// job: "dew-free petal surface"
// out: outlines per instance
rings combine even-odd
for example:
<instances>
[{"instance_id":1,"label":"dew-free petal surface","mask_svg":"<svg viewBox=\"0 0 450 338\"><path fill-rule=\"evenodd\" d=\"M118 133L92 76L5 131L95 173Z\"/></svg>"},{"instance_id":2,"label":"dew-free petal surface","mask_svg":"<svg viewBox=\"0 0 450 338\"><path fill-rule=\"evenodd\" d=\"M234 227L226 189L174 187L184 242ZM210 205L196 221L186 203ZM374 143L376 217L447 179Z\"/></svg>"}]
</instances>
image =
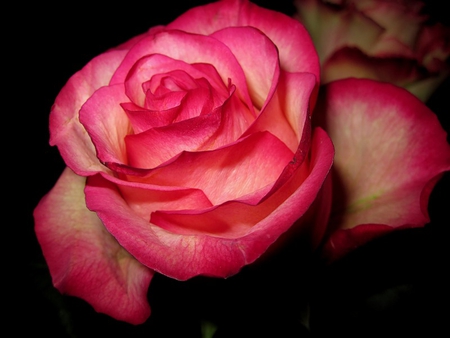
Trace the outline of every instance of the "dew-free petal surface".
<instances>
[{"instance_id":1,"label":"dew-free petal surface","mask_svg":"<svg viewBox=\"0 0 450 338\"><path fill-rule=\"evenodd\" d=\"M117 319L136 324L144 322L150 314L150 308L147 301L147 291L154 272L141 264L125 250L121 247L111 234L107 232L101 221L96 214L87 209L83 190L85 185L86 178L78 176L70 169L66 168L54 188L44 197L34 211L36 235L41 246L51 274L54 285L62 293L83 298L93 306L96 311L105 313Z\"/></svg>"},{"instance_id":2,"label":"dew-free petal surface","mask_svg":"<svg viewBox=\"0 0 450 338\"><path fill-rule=\"evenodd\" d=\"M314 74L318 82L320 72L317 54L311 40L309 34L304 27L293 19L282 13L266 9L247 1L232 0L230 1L219 1L199 7L193 8L180 16L166 27L173 29L179 29L190 32L209 35L225 27L240 27L251 26L259 29L272 40L279 50L280 62L283 69L294 72L308 72ZM296 36L294 40L290 37Z\"/></svg>"},{"instance_id":3,"label":"dew-free petal surface","mask_svg":"<svg viewBox=\"0 0 450 338\"><path fill-rule=\"evenodd\" d=\"M112 50L98 56L92 60L84 67L80 71L73 75L59 93L52 108L50 116L50 144L58 146L58 149L67 165L80 175L90 175L96 172L106 170L106 168L100 164L97 158L94 146L89 136L79 121L79 112L82 106L85 102L97 89L108 84L115 70L123 59L127 51L125 50Z\"/></svg>"},{"instance_id":4,"label":"dew-free petal surface","mask_svg":"<svg viewBox=\"0 0 450 338\"><path fill-rule=\"evenodd\" d=\"M336 149L336 155L333 169L334 195L332 219L328 230L333 241L333 230L350 230L361 224L380 224L380 232L384 232L385 225L396 229L405 226L422 226L429 221L427 209L429 196L434 185L443 172L450 170L450 147L446 139L446 135L435 114L414 96L405 90L390 84L364 79L347 79L333 82L322 89L315 121L328 132ZM337 244L333 248L338 254L340 249ZM376 236L372 225L369 230Z\"/></svg>"}]
</instances>

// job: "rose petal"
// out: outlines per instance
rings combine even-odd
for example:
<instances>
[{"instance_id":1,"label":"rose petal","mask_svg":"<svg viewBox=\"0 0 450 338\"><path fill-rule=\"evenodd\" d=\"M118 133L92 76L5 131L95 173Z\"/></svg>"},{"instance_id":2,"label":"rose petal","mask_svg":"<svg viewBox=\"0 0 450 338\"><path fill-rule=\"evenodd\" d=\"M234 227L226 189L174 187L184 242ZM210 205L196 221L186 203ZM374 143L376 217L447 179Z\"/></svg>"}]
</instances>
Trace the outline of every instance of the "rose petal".
<instances>
[{"instance_id":1,"label":"rose petal","mask_svg":"<svg viewBox=\"0 0 450 338\"><path fill-rule=\"evenodd\" d=\"M335 192L332 219L329 232L339 229L351 229L361 224L381 224L380 231L384 231L385 225L395 228L406 226L422 226L429 221L427 207L429 195L437 179L445 171L450 170L450 147L446 140L446 134L435 115L415 97L404 89L388 84L365 79L348 79L332 82L323 89L317 114L320 118L318 123L328 131L336 149L334 172ZM340 251L339 247L335 246L333 250Z\"/></svg>"},{"instance_id":2,"label":"rose petal","mask_svg":"<svg viewBox=\"0 0 450 338\"><path fill-rule=\"evenodd\" d=\"M150 223L134 212L120 194L115 185L99 175L90 178L85 190L87 204L90 209L95 211L117 240L142 263L153 269L173 278L184 280L197 275L204 275L225 277L237 273L241 267L254 261L284 232L308 210L318 193L330 169L334 152L330 139L322 130L318 129L314 135L308 177L304 178L303 173L299 171L299 176L294 175L291 180L262 204L256 207L243 203L235 202L233 207L234 213L229 212L229 204L224 204L222 211L216 211L215 216L231 221L238 219L252 221L246 234L238 238L231 238L211 236L205 233L200 235L182 235L169 232ZM205 213L204 220L209 223L212 219ZM260 219L258 223L252 223L256 219ZM216 225L212 223L212 228Z\"/></svg>"},{"instance_id":3,"label":"rose petal","mask_svg":"<svg viewBox=\"0 0 450 338\"><path fill-rule=\"evenodd\" d=\"M284 142L294 153L297 149L299 143L302 138L303 129L310 116L312 103L310 98L316 94L317 90L315 77L309 73L289 73L282 71L278 80L275 90L267 100L267 104L263 109L252 126L246 131L244 135L249 135L255 132L267 130Z\"/></svg>"},{"instance_id":4,"label":"rose petal","mask_svg":"<svg viewBox=\"0 0 450 338\"><path fill-rule=\"evenodd\" d=\"M182 187L164 187L136 182L126 182L107 176L108 181L115 183L122 197L133 210L145 220L149 220L152 213L156 210L201 210L213 207L213 205L202 190Z\"/></svg>"},{"instance_id":5,"label":"rose petal","mask_svg":"<svg viewBox=\"0 0 450 338\"><path fill-rule=\"evenodd\" d=\"M87 100L81 109L79 115L80 122L83 124L91 139L96 149L98 159L103 163L112 162L127 164L127 157L124 140L125 136L132 132L131 126L128 118L120 103L128 100L124 92L123 85L119 84L117 85L107 86L99 89Z\"/></svg>"},{"instance_id":6,"label":"rose petal","mask_svg":"<svg viewBox=\"0 0 450 338\"><path fill-rule=\"evenodd\" d=\"M126 54L126 50L113 50L100 55L95 58L86 65L83 69L72 76L57 96L50 115L50 144L58 146L58 149L66 164L79 175L90 175L95 172L108 170L107 168L101 165L96 156L94 145L86 132L84 127L80 124L78 115L81 107L90 96L99 88L108 84L113 73L120 63Z\"/></svg>"},{"instance_id":7,"label":"rose petal","mask_svg":"<svg viewBox=\"0 0 450 338\"><path fill-rule=\"evenodd\" d=\"M184 13L167 26L169 29L178 29L194 33L208 35L227 27L241 27L250 26L260 29L278 48L280 55L281 67L285 70L293 72L308 72L314 74L318 81L320 72L318 58L315 49L308 33L304 27L293 19L279 12L266 9L258 6L248 1L236 1L219 1L199 7L194 8ZM297 38L292 39L293 35Z\"/></svg>"},{"instance_id":8,"label":"rose petal","mask_svg":"<svg viewBox=\"0 0 450 338\"><path fill-rule=\"evenodd\" d=\"M229 47L233 54L237 59L243 70L246 77L248 89L253 103L260 110L267 99L275 89L278 82L280 68L277 47L260 31L251 27L229 27L213 33L211 36L215 37ZM242 48L243 44L247 47Z\"/></svg>"},{"instance_id":9,"label":"rose petal","mask_svg":"<svg viewBox=\"0 0 450 338\"><path fill-rule=\"evenodd\" d=\"M150 308L147 301L147 290L154 273L142 265L120 246L114 238L106 230L96 214L86 208L83 189L85 185L86 178L75 175L70 169L66 168L55 186L39 203L34 212L36 233L51 274L54 285L60 292L82 298L91 304L96 311L108 314L116 319L138 324L143 322L150 316Z\"/></svg>"}]
</instances>

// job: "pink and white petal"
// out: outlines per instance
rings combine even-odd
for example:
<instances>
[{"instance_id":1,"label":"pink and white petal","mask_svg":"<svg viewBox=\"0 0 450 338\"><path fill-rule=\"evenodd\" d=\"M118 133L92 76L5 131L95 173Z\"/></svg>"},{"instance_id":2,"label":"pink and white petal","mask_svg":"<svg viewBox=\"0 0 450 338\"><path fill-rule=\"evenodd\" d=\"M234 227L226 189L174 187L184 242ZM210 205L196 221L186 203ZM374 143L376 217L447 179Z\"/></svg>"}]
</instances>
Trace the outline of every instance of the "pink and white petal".
<instances>
[{"instance_id":1,"label":"pink and white petal","mask_svg":"<svg viewBox=\"0 0 450 338\"><path fill-rule=\"evenodd\" d=\"M293 72L309 72L313 74L319 79L320 69L316 50L307 31L302 24L286 15L276 11L265 9L254 4L249 1L232 0L230 1L219 1L209 4L191 9L180 16L166 27L170 29L178 29L194 33L209 35L217 31L227 27L238 27L251 26L260 30L272 40L279 50L282 69ZM292 39L293 35L297 38Z\"/></svg>"},{"instance_id":2,"label":"pink and white petal","mask_svg":"<svg viewBox=\"0 0 450 338\"><path fill-rule=\"evenodd\" d=\"M310 116L312 107L312 101L315 101L318 90L315 77L309 73L290 73L282 71L273 95L268 98L267 104L260 113L251 127L246 131L244 135L248 135L258 131L269 131L281 140L294 152L297 150L299 143L302 138L303 129Z\"/></svg>"},{"instance_id":3,"label":"pink and white petal","mask_svg":"<svg viewBox=\"0 0 450 338\"><path fill-rule=\"evenodd\" d=\"M129 166L151 169L160 165L184 151L195 151L202 148L203 145L209 143L212 136L214 136L220 125L220 114L215 114L203 115L198 117L161 127L153 128L141 133L127 136L125 140L128 158L127 162Z\"/></svg>"},{"instance_id":4,"label":"pink and white petal","mask_svg":"<svg viewBox=\"0 0 450 338\"><path fill-rule=\"evenodd\" d=\"M163 186L172 186L196 188L202 190L213 204L215 205L250 194L274 183L280 175L284 167L293 159L293 154L285 144L268 132L256 133L224 147L212 151L192 152L184 152L172 161L151 171L142 181L152 184Z\"/></svg>"},{"instance_id":5,"label":"pink and white petal","mask_svg":"<svg viewBox=\"0 0 450 338\"><path fill-rule=\"evenodd\" d=\"M122 102L127 102L128 99L124 92L123 84L118 85L106 86L99 89L86 101L80 111L80 122L84 127L92 141L95 147L98 159L103 163L112 162L127 164L127 158L124 137L133 132L127 115L121 105Z\"/></svg>"},{"instance_id":6,"label":"pink and white petal","mask_svg":"<svg viewBox=\"0 0 450 338\"><path fill-rule=\"evenodd\" d=\"M128 182L117 179L107 175L101 175L107 180L116 184L118 190L123 198L132 209L145 220L150 220L151 214L157 210L173 210L206 209L213 206L203 191L196 189L180 187L164 187L134 182Z\"/></svg>"},{"instance_id":7,"label":"pink and white petal","mask_svg":"<svg viewBox=\"0 0 450 338\"><path fill-rule=\"evenodd\" d=\"M428 199L433 186L444 172L450 170L450 146L447 142L446 135L435 114L431 111L417 98L405 90L390 84L364 79L347 79L333 82L323 88L317 114L322 119L319 123L330 135L337 150L333 170L335 186L334 193L333 218L330 224L330 233L338 229L351 229L361 224L379 224L397 228L404 226L422 226L429 221L427 210ZM379 231L384 231L383 225Z\"/></svg>"},{"instance_id":8,"label":"pink and white petal","mask_svg":"<svg viewBox=\"0 0 450 338\"><path fill-rule=\"evenodd\" d=\"M230 79L236 86L239 97L251 110L253 107L248 93L245 76L242 69L230 49L221 42L214 38L200 35L192 34L176 30L167 30L142 39L131 49L120 66L115 73L110 84L124 83L128 75L129 71L138 60L145 56L153 54L163 54L170 58L184 61L189 64L204 63L214 65L221 77L223 83L228 84Z\"/></svg>"},{"instance_id":9,"label":"pink and white petal","mask_svg":"<svg viewBox=\"0 0 450 338\"><path fill-rule=\"evenodd\" d=\"M135 324L143 323L150 316L150 309L147 299L147 291L154 272L141 264L124 249L105 228L97 215L87 209L83 190L85 186L86 178L78 176L71 169L66 168L55 186L40 202L34 212L36 234L49 268L55 287L62 293L82 298L91 304L96 311L109 315L116 319Z\"/></svg>"},{"instance_id":10,"label":"pink and white petal","mask_svg":"<svg viewBox=\"0 0 450 338\"><path fill-rule=\"evenodd\" d=\"M50 145L56 145L66 164L79 175L89 175L101 171L108 171L105 167L100 164L97 158L94 146L84 127L79 121L79 112L82 106L89 97L99 88L108 84L111 78L113 73L123 59L127 51L125 50L111 50L95 58L91 61L81 70L72 76L60 92L57 97L51 111L50 118Z\"/></svg>"},{"instance_id":11,"label":"pink and white petal","mask_svg":"<svg viewBox=\"0 0 450 338\"><path fill-rule=\"evenodd\" d=\"M261 109L267 99L274 90L278 80L280 69L278 51L275 45L260 31L251 27L228 27L216 32L211 35L221 41L228 46L237 59L243 70L247 80L247 84L251 99L257 109Z\"/></svg>"},{"instance_id":12,"label":"pink and white petal","mask_svg":"<svg viewBox=\"0 0 450 338\"><path fill-rule=\"evenodd\" d=\"M170 232L147 221L134 212L123 198L115 185L99 175L90 177L85 191L88 208L96 211L108 229L127 250L141 262L152 269L175 279L184 280L199 275L226 277L235 274L245 265L253 262L264 253L271 244L307 211L315 199L331 167L334 152L332 142L320 128L314 134L313 143L315 151L311 153L310 173L305 180L300 172L300 180L296 175L280 189L279 193L273 195L262 204L255 207L244 203L234 202L223 204L213 215L223 220L236 220L238 214L241 221L250 221L248 232L237 239L220 236L212 236L208 233L185 235ZM213 227L217 226L206 213L203 219ZM186 218L189 222L189 214ZM295 185L300 182L301 186ZM231 203L235 204L230 208Z\"/></svg>"},{"instance_id":13,"label":"pink and white petal","mask_svg":"<svg viewBox=\"0 0 450 338\"><path fill-rule=\"evenodd\" d=\"M201 149L214 149L233 142L240 138L254 121L255 117L253 107L249 107L244 103L242 101L237 94L235 85L230 84L229 89L230 94L229 98L225 101L221 107L218 107L217 111L221 116L221 125L219 130L215 137L209 144L205 144Z\"/></svg>"}]
</instances>

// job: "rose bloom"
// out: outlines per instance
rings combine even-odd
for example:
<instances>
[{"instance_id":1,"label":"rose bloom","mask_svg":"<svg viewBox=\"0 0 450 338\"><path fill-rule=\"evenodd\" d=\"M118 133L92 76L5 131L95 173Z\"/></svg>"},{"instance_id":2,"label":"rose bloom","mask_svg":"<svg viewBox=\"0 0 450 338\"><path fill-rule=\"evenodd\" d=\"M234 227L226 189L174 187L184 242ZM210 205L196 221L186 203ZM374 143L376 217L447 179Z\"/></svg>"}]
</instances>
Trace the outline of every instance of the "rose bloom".
<instances>
[{"instance_id":1,"label":"rose bloom","mask_svg":"<svg viewBox=\"0 0 450 338\"><path fill-rule=\"evenodd\" d=\"M63 293L83 298L97 311L134 324L143 323L151 315L146 293L154 273L160 273L179 281L199 275L225 277L235 274L244 266L253 262L287 236L309 238L311 249L323 247L330 257L339 257L363 240L352 231L351 242L342 239L341 233L371 226L394 229L406 226L422 226L427 220L425 205L432 187L443 171L450 169L450 150L436 116L411 94L397 87L368 80L339 80L319 90L319 60L308 33L299 21L280 13L261 8L247 1L226 0L191 9L166 26L158 26L96 57L70 78L57 97L50 113L50 144L57 146L67 166L55 186L35 208L35 229L56 288ZM335 181L344 184L346 199L334 204L333 222L329 223L333 195L331 188ZM364 231L365 239L378 235L380 231Z\"/></svg>"},{"instance_id":2,"label":"rose bloom","mask_svg":"<svg viewBox=\"0 0 450 338\"><path fill-rule=\"evenodd\" d=\"M247 1L222 1L192 9L165 27L159 26L95 58L69 80L57 97L50 113L50 143L57 146L67 166L55 187L41 202L35 212L36 232L55 285L61 292L84 298L98 311L132 323L142 323L151 312L146 298L148 286L155 272L180 280L199 275L225 277L235 274L245 265L254 261L283 233L305 214L319 194L332 164L334 151L330 138L322 129L311 130L310 113L317 95L319 64L316 52L307 32L299 22L280 13L261 8ZM300 220L297 227L306 232L310 223ZM316 206L323 210L329 209L329 202L325 199Z\"/></svg>"},{"instance_id":3,"label":"rose bloom","mask_svg":"<svg viewBox=\"0 0 450 338\"><path fill-rule=\"evenodd\" d=\"M404 87L425 102L435 90L450 74L450 27L429 20L429 16L424 13L424 2L415 0L295 0L296 12L295 17L303 23L311 34L319 55L322 68L322 84L345 77L369 78L392 83Z\"/></svg>"}]
</instances>

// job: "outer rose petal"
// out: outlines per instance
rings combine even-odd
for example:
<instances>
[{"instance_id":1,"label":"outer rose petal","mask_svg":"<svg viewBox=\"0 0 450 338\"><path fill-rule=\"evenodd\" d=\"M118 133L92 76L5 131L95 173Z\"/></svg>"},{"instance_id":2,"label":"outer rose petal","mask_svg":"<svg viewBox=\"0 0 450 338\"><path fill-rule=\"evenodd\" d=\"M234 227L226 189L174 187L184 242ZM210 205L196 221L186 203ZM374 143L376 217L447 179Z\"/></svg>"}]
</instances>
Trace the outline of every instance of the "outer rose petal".
<instances>
[{"instance_id":1,"label":"outer rose petal","mask_svg":"<svg viewBox=\"0 0 450 338\"><path fill-rule=\"evenodd\" d=\"M335 145L336 153L333 175L334 183L334 202L329 231L330 237L325 247L326 254L331 260L341 256L349 249L348 240L355 246L386 232L387 228L413 227L422 226L429 221L427 210L428 198L434 185L443 172L450 170L450 147L446 140L446 134L435 115L422 102L405 90L395 86L366 79L347 79L333 82L323 88L316 113L319 124L327 130ZM366 231L356 230L361 224L365 224ZM346 235L342 233L343 230L352 232Z\"/></svg>"},{"instance_id":2,"label":"outer rose petal","mask_svg":"<svg viewBox=\"0 0 450 338\"><path fill-rule=\"evenodd\" d=\"M166 27L172 29L178 29L189 32L207 35L226 27L243 26L251 26L260 29L279 48L281 67L285 70L293 72L309 72L315 75L318 83L320 71L316 51L313 45L310 37L303 25L297 23L287 16L281 13L260 7L248 1L236 0L223 0L192 9L180 16ZM291 39L294 35L296 39Z\"/></svg>"},{"instance_id":3,"label":"outer rose petal","mask_svg":"<svg viewBox=\"0 0 450 338\"><path fill-rule=\"evenodd\" d=\"M320 190L327 176L333 160L334 150L328 135L318 127L312 139L308 177L304 178L304 174L300 168L277 191L259 205L254 206L236 201L227 202L204 213L167 214L166 220L180 222L193 222L218 228L225 226L236 227L246 227L245 231L238 230L238 236L228 237L237 233L225 234L218 233L212 235L205 232L201 233L180 234L167 231L151 223L136 213L127 203L114 184L105 179L101 175L91 176L86 187L86 201L89 209L96 211L108 229L121 244L141 262L152 269L170 277L183 280L199 275L226 277L235 274L245 265L254 262L274 242L307 212Z\"/></svg>"},{"instance_id":4,"label":"outer rose petal","mask_svg":"<svg viewBox=\"0 0 450 338\"><path fill-rule=\"evenodd\" d=\"M144 322L150 316L150 308L147 301L147 291L154 272L143 266L118 244L116 240L108 233L96 214L86 208L85 199L83 191L86 179L75 174L67 167L55 186L40 202L34 212L36 233L52 276L53 282L60 292L79 297L84 299L92 305L96 311L105 313L117 319L136 324Z\"/></svg>"},{"instance_id":5,"label":"outer rose petal","mask_svg":"<svg viewBox=\"0 0 450 338\"><path fill-rule=\"evenodd\" d=\"M96 156L95 149L88 134L80 123L78 118L78 114L81 107L92 94L99 88L108 84L113 73L125 56L127 50L113 50L100 55L89 62L83 69L72 76L57 96L50 115L50 145L57 145L60 152L66 164L74 170L78 175L89 175L93 172L104 171L105 167L101 165Z\"/></svg>"}]
</instances>

